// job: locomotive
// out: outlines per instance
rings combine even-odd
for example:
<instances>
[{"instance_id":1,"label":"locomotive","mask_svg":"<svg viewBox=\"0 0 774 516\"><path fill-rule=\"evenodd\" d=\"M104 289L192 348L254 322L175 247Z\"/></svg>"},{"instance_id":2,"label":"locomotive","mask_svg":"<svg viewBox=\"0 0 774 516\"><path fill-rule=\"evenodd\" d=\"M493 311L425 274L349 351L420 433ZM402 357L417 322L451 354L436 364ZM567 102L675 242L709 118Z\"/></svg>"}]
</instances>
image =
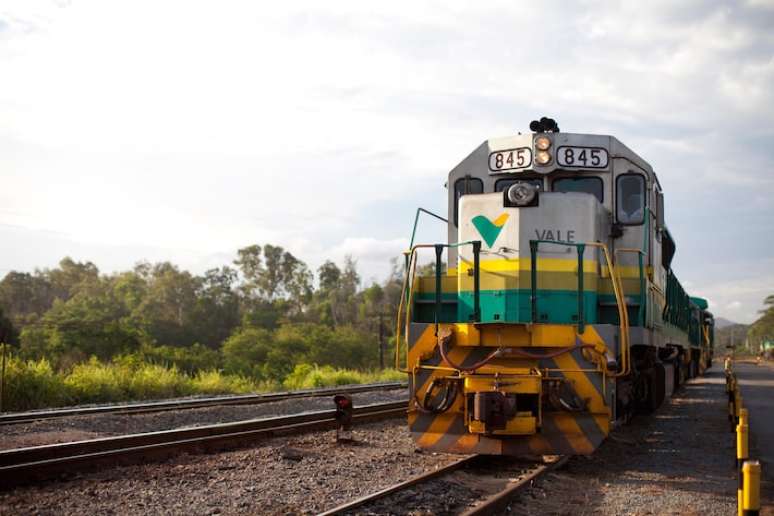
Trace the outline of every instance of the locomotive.
<instances>
[{"instance_id":1,"label":"locomotive","mask_svg":"<svg viewBox=\"0 0 774 516\"><path fill-rule=\"evenodd\" d=\"M411 434L420 448L443 452L506 455L591 454L613 428L640 412L652 412L686 380L703 373L712 363L714 321L706 300L687 295L671 267L677 246L665 223L663 189L651 166L614 136L562 133L554 120L544 117L529 124L532 131L485 141L448 173L448 217L443 217L419 208L414 221L414 235L421 213L429 213L447 224L447 243L412 244L405 254L406 270L396 332L396 366L408 373L410 395L408 421ZM435 263L430 269L418 266L420 253L428 253Z\"/></svg>"}]
</instances>

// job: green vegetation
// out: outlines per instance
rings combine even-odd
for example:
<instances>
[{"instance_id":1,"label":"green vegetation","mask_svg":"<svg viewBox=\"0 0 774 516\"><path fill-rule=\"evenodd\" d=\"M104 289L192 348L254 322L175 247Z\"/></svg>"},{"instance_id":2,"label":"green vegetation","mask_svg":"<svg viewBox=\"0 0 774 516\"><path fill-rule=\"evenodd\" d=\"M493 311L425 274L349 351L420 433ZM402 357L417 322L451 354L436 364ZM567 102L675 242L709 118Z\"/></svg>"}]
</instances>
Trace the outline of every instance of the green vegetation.
<instances>
[{"instance_id":1,"label":"green vegetation","mask_svg":"<svg viewBox=\"0 0 774 516\"><path fill-rule=\"evenodd\" d=\"M769 295L763 302L765 308L760 311L761 316L750 325L747 335L750 349L757 352L762 351L767 343L769 346L774 343L774 295Z\"/></svg>"},{"instance_id":2,"label":"green vegetation","mask_svg":"<svg viewBox=\"0 0 774 516\"><path fill-rule=\"evenodd\" d=\"M760 311L760 317L750 325L740 324L733 324L720 329L716 329L715 336L715 342L716 354L726 354L732 346L737 356L755 355L764 350L767 342L774 346L774 295L770 295L763 301L764 309Z\"/></svg>"},{"instance_id":3,"label":"green vegetation","mask_svg":"<svg viewBox=\"0 0 774 516\"><path fill-rule=\"evenodd\" d=\"M109 363L100 362L95 358L74 366L70 372L55 372L47 360L24 360L14 356L9 356L6 365L5 401L7 409L12 411L78 404L128 401L177 397L194 395L239 394L287 389L304 389L331 386L405 380L404 374L391 370L369 372L334 368L330 366L319 367L306 364L298 365L283 383L259 382L252 378L238 375L225 374L217 370L202 370L190 376L176 368L136 361L129 357L120 357Z\"/></svg>"},{"instance_id":4,"label":"green vegetation","mask_svg":"<svg viewBox=\"0 0 774 516\"><path fill-rule=\"evenodd\" d=\"M382 370L389 361L394 317L402 282L396 266L387 281L362 288L355 262L347 257L342 267L328 260L317 270L317 281L307 265L279 246L255 245L240 249L233 265L212 269L198 277L169 263L140 263L131 270L109 275L101 274L93 263L63 259L57 268L30 273L11 271L0 282L0 340L10 344L10 357L7 363L4 410L16 410L81 403L121 401L200 394L237 393L286 388L303 388L404 378L398 372Z\"/></svg>"}]
</instances>

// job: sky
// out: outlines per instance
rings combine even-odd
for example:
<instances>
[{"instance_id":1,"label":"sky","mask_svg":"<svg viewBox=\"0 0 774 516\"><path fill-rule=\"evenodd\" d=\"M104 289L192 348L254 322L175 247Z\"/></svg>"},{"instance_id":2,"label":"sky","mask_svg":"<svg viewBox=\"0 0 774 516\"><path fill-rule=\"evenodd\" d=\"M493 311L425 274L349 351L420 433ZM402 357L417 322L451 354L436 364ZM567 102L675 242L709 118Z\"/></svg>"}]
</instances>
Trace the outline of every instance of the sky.
<instances>
[{"instance_id":1,"label":"sky","mask_svg":"<svg viewBox=\"0 0 774 516\"><path fill-rule=\"evenodd\" d=\"M529 121L545 115L555 118L564 132L613 134L654 166L666 195L666 220L678 246L673 268L690 293L707 297L715 314L741 323L755 320L763 298L774 292L774 17L774 0L651 2L414 2L311 1L261 2L0 0L0 273L55 266L63 256L92 261L105 273L131 268L136 262L169 260L196 273L232 262L238 248L267 242L283 246L315 268L326 259L356 258L364 280L384 278L391 259L407 246L416 207L445 211L447 172L485 140L528 130ZM443 227L427 218L419 229L421 241L443 240Z\"/></svg>"}]
</instances>

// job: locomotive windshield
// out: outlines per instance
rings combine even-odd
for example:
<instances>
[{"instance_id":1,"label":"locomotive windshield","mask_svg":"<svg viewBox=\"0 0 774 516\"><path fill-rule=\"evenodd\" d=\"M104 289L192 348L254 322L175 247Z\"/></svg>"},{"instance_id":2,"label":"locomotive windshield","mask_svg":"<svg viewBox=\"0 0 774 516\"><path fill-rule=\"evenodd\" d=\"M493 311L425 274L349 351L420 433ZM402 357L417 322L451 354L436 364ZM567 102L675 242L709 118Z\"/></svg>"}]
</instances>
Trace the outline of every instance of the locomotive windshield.
<instances>
[{"instance_id":1,"label":"locomotive windshield","mask_svg":"<svg viewBox=\"0 0 774 516\"><path fill-rule=\"evenodd\" d=\"M595 177L572 177L568 178L560 178L553 181L553 191L563 193L574 192L589 193L595 196L601 204L603 201L603 182L601 178Z\"/></svg>"}]
</instances>

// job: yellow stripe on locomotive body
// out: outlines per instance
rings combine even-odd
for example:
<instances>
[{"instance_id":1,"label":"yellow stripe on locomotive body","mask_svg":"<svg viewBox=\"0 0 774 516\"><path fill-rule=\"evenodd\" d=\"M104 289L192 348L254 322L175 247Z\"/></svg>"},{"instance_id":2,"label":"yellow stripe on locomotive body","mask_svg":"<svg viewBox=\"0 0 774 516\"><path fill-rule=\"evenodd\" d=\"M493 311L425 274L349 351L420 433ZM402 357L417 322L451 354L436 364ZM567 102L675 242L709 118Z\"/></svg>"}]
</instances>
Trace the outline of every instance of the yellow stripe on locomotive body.
<instances>
[{"instance_id":1,"label":"yellow stripe on locomotive body","mask_svg":"<svg viewBox=\"0 0 774 516\"><path fill-rule=\"evenodd\" d=\"M553 454L590 454L617 424L626 421L635 411L652 411L683 382L712 365L713 318L703 299L688 297L670 267L676 246L664 223L662 189L650 165L613 137L559 133L547 122L542 131L487 141L449 173L448 244L415 245L407 254L407 278L398 320L401 330L396 351L398 362L408 370L410 381L409 427L419 447L437 451L518 455ZM434 248L438 274L414 277L417 255L424 248ZM441 269L444 252L448 271Z\"/></svg>"}]
</instances>

